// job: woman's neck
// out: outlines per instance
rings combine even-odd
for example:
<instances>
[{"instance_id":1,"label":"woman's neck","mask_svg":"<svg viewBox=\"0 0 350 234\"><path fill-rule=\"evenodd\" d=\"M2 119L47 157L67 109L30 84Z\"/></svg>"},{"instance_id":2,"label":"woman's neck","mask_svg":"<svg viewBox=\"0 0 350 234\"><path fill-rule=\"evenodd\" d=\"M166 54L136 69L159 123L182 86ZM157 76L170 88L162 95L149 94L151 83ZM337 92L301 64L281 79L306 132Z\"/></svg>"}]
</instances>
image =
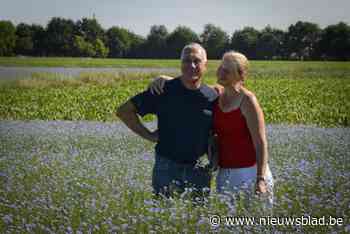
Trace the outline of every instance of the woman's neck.
<instances>
[{"instance_id":1,"label":"woman's neck","mask_svg":"<svg viewBox=\"0 0 350 234\"><path fill-rule=\"evenodd\" d=\"M239 98L241 95L242 90L243 86L242 87L242 82L238 82L230 86L226 86L222 95L220 96L219 101L219 105L222 111L226 112L236 108L239 107L238 101L239 103Z\"/></svg>"},{"instance_id":2,"label":"woman's neck","mask_svg":"<svg viewBox=\"0 0 350 234\"><path fill-rule=\"evenodd\" d=\"M238 93L239 95L243 86L241 81L234 83L233 85L224 87L224 91L223 95L227 97L234 97L238 95Z\"/></svg>"}]
</instances>

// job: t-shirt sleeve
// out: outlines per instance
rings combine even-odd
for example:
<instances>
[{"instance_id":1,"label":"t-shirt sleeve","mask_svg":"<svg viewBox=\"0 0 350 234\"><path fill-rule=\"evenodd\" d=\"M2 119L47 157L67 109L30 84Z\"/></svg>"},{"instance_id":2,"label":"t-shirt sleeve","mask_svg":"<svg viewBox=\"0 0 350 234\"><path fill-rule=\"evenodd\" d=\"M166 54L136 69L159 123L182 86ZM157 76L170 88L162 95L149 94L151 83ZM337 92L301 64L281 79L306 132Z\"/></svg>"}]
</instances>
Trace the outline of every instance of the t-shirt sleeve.
<instances>
[{"instance_id":1,"label":"t-shirt sleeve","mask_svg":"<svg viewBox=\"0 0 350 234\"><path fill-rule=\"evenodd\" d=\"M138 94L130 99L130 100L135 106L139 115L143 116L147 114L156 114L157 110L157 103L158 95L155 94L155 95L152 94L149 89L145 91Z\"/></svg>"}]
</instances>

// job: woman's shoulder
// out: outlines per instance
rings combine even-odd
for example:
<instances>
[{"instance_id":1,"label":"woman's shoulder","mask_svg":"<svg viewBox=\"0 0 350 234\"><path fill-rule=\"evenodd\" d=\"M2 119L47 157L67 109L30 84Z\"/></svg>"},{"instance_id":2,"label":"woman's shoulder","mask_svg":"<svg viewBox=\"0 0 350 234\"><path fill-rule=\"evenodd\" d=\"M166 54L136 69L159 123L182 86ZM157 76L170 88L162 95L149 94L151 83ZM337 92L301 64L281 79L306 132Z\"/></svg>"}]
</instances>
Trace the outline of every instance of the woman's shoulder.
<instances>
[{"instance_id":1,"label":"woman's shoulder","mask_svg":"<svg viewBox=\"0 0 350 234\"><path fill-rule=\"evenodd\" d=\"M242 87L242 95L243 93L242 101L250 103L254 104L253 103L257 102L257 99L255 94L251 91L247 89Z\"/></svg>"},{"instance_id":2,"label":"woman's shoulder","mask_svg":"<svg viewBox=\"0 0 350 234\"><path fill-rule=\"evenodd\" d=\"M241 108L243 115L247 116L252 114L254 115L257 113L261 112L261 108L259 103L257 99L255 94L251 91L245 88L242 89L244 95L242 99Z\"/></svg>"}]
</instances>

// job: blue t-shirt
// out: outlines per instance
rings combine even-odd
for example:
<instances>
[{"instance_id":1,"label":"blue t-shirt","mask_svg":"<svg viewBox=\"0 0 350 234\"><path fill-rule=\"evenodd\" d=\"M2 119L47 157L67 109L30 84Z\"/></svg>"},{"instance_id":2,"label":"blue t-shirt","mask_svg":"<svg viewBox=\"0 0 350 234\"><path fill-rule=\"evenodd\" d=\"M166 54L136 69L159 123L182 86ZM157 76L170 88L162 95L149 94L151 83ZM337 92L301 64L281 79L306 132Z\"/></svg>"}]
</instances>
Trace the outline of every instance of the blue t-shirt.
<instances>
[{"instance_id":1,"label":"blue t-shirt","mask_svg":"<svg viewBox=\"0 0 350 234\"><path fill-rule=\"evenodd\" d=\"M179 78L165 82L164 91L161 95L152 95L148 89L130 99L136 107L139 115L143 116L147 114L156 114L158 119L159 140L155 148L157 154L179 163L193 164L201 156L207 152L207 145L209 132L212 127L212 115L214 101L217 97L217 93L214 90L203 84L196 90L187 89Z\"/></svg>"}]
</instances>

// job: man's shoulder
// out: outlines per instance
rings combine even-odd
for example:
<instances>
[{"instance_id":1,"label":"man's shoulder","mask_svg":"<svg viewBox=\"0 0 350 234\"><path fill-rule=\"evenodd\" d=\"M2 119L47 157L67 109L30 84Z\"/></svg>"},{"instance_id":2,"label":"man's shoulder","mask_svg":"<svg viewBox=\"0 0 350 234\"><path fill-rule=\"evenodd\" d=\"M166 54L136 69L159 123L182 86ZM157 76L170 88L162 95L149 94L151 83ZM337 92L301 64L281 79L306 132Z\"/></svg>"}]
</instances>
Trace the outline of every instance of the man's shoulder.
<instances>
[{"instance_id":1,"label":"man's shoulder","mask_svg":"<svg viewBox=\"0 0 350 234\"><path fill-rule=\"evenodd\" d=\"M200 89L204 96L207 97L209 101L213 101L217 99L218 95L218 94L215 90L215 89L205 84L202 84L201 89Z\"/></svg>"},{"instance_id":2,"label":"man's shoulder","mask_svg":"<svg viewBox=\"0 0 350 234\"><path fill-rule=\"evenodd\" d=\"M179 84L180 81L178 77L175 78L167 81L166 80L164 87L166 89L175 89L180 88L180 84L179 86L180 82Z\"/></svg>"}]
</instances>

